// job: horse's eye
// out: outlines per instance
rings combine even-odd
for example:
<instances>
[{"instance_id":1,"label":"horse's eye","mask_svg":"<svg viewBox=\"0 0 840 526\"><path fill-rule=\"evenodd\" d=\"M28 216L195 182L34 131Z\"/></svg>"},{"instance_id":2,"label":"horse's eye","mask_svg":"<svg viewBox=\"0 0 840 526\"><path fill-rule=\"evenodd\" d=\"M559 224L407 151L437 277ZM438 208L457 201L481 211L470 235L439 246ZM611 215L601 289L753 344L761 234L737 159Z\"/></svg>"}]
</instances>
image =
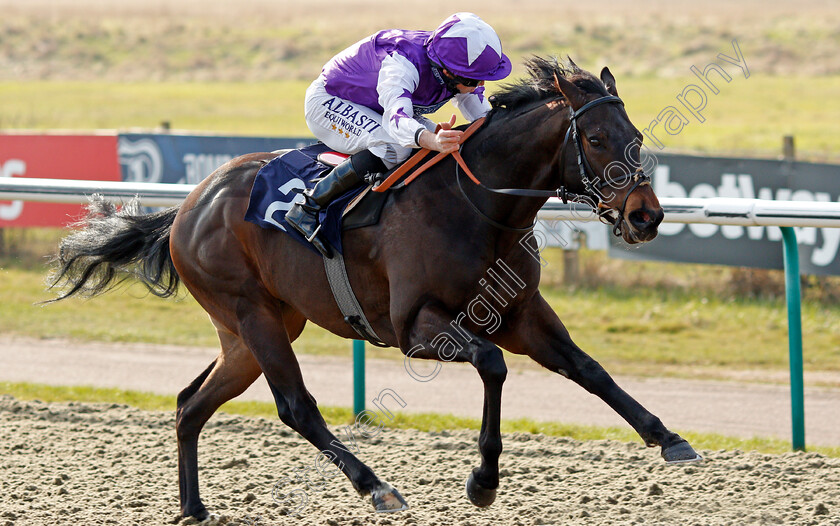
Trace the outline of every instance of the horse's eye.
<instances>
[{"instance_id":1,"label":"horse's eye","mask_svg":"<svg viewBox=\"0 0 840 526\"><path fill-rule=\"evenodd\" d=\"M590 138L589 141L592 146L598 146L601 144L599 140L594 138Z\"/></svg>"}]
</instances>

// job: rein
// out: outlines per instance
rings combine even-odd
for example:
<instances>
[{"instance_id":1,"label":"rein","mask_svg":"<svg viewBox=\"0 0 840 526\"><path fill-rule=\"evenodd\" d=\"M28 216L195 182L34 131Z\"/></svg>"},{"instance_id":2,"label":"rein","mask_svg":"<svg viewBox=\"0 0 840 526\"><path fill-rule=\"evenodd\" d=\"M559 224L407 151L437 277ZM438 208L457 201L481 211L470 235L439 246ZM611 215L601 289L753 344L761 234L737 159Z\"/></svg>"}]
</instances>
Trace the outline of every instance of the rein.
<instances>
[{"instance_id":1,"label":"rein","mask_svg":"<svg viewBox=\"0 0 840 526\"><path fill-rule=\"evenodd\" d=\"M468 174L475 183L490 192L512 196L548 198L557 196L564 204L570 201L592 205L600 220L613 225L613 233L617 236L621 234L621 226L624 222L624 213L627 201L632 193L638 187L650 184L651 179L640 167L633 173L627 173L614 179L600 181L599 177L595 176L595 183L589 176L593 171L584 153L577 122L577 118L594 107L607 103L617 103L623 105L623 101L617 96L604 96L584 104L576 112L569 106L571 115L569 127L565 135L561 150L560 167L565 166L565 151L571 137L575 145L576 157L580 175L586 193L582 195L568 192L565 184L554 190L541 190L517 188L490 188L477 181L473 174ZM629 180L633 182L619 208L611 208L604 203L601 191L605 186L617 186ZM523 228L510 227L497 222L480 211L468 197L461 186L460 177L456 166L456 180L462 195L474 210L486 221L500 229L515 232L526 232L532 229L534 225Z\"/></svg>"},{"instance_id":2,"label":"rein","mask_svg":"<svg viewBox=\"0 0 840 526\"><path fill-rule=\"evenodd\" d=\"M412 157L393 172L379 185L373 188L372 191L377 192L383 192L389 189L396 182L428 155L432 150L423 148L412 156ZM401 184L401 187L409 184L421 174L450 154L448 153L439 153L419 168ZM469 127L465 130L460 139L460 144L462 144L478 130L485 122L485 117L482 117L472 122ZM463 159L458 150L451 153L451 154L468 175L476 184L481 185L480 181L475 177Z\"/></svg>"},{"instance_id":3,"label":"rein","mask_svg":"<svg viewBox=\"0 0 840 526\"><path fill-rule=\"evenodd\" d=\"M461 194L474 211L484 220L499 229L512 232L523 233L532 230L537 221L527 227L513 227L502 224L481 212L464 191L461 181L459 166L476 185L494 193L511 196L544 198L557 197L565 204L571 201L592 205L600 220L613 225L613 234L621 235L621 226L624 222L624 212L628 198L636 188L650 184L651 179L640 166L634 173L627 173L615 179L603 180L594 174L583 149L576 119L589 110L602 104L611 103L623 104L622 100L615 96L604 96L585 104L575 111L569 106L570 114L570 124L561 147L560 168L565 165L565 150L571 138L575 146L576 159L581 179L585 189L585 195L568 192L565 184L554 190L539 190L524 188L489 188L476 178L461 156L460 149L451 153L456 161L456 181ZM371 190L378 192L383 192L389 189L410 170L426 157L431 150L423 148L399 167L380 184ZM601 191L605 186L617 186L629 180L633 183L618 209L605 205ZM439 153L419 168L396 188L408 185L421 174L450 154L446 153ZM461 149L465 141L484 124L485 118L481 117L471 124L460 138Z\"/></svg>"}]
</instances>

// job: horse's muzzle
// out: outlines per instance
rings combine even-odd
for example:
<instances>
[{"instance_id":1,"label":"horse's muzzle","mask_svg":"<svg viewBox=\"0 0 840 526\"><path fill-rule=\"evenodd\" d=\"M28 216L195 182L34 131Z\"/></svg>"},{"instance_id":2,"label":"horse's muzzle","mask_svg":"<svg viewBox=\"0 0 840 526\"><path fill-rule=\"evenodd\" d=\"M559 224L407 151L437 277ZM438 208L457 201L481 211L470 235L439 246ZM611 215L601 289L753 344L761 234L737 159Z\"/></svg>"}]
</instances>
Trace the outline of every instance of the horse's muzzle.
<instances>
[{"instance_id":1,"label":"horse's muzzle","mask_svg":"<svg viewBox=\"0 0 840 526\"><path fill-rule=\"evenodd\" d=\"M664 213L663 208L659 207L655 209L641 208L632 211L626 214L625 221L629 228L622 229L622 237L628 244L632 244L648 242L654 239L658 233L658 227L664 217Z\"/></svg>"}]
</instances>

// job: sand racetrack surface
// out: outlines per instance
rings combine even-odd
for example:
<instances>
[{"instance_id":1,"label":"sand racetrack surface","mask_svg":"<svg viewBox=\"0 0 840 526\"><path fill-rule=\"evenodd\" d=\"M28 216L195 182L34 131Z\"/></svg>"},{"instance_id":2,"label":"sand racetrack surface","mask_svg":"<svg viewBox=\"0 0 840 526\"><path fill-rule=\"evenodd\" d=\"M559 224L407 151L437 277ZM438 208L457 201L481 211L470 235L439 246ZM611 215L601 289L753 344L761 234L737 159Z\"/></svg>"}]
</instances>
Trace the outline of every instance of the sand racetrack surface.
<instances>
[{"instance_id":1,"label":"sand racetrack surface","mask_svg":"<svg viewBox=\"0 0 840 526\"><path fill-rule=\"evenodd\" d=\"M493 507L476 509L466 499L463 486L470 469L478 463L475 431L431 433L384 428L376 437L358 439L359 457L402 492L412 509L396 514L375 514L367 499L359 498L343 475L326 481L313 471L308 472L311 485L281 481L313 465L317 450L278 421L218 414L207 424L198 448L203 497L208 508L221 516L217 524L382 525L503 525L572 524L741 525L745 524L840 525L840 460L813 453L759 454L734 451L703 451L704 463L666 466L655 448L605 441L584 442L540 435L505 435L499 496ZM143 411L117 404L47 403L20 401L6 395L0 397L0 526L74 524L190 524L191 520L178 521L177 453L173 413ZM273 501L272 489L284 493L296 488L309 497L298 517L288 516L294 506Z\"/></svg>"}]
</instances>

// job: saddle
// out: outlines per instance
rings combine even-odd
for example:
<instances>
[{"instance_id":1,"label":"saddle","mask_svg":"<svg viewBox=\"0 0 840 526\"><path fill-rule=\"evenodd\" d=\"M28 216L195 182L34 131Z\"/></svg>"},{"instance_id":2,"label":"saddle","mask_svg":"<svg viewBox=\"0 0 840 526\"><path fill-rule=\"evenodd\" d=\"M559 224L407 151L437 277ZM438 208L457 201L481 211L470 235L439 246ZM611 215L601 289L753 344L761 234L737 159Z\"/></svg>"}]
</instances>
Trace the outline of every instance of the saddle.
<instances>
[{"instance_id":1,"label":"saddle","mask_svg":"<svg viewBox=\"0 0 840 526\"><path fill-rule=\"evenodd\" d=\"M312 187L334 166L344 160L347 156L330 150L320 143L296 150L278 151L276 157L262 167L255 178L251 191L248 209L244 219L263 228L283 231L312 250L318 252L307 240L285 222L285 215L303 190ZM329 204L322 212L319 220L322 225L321 233L338 251L342 253L341 232L378 223L387 197L386 193L371 192L369 186L353 188Z\"/></svg>"},{"instance_id":2,"label":"saddle","mask_svg":"<svg viewBox=\"0 0 840 526\"><path fill-rule=\"evenodd\" d=\"M285 212L289 210L303 190L314 186L327 171L345 159L347 155L332 151L322 142L296 150L278 151L278 156L262 167L255 178L245 219L262 227L284 231L313 251L317 251L307 240L285 222ZM462 159L458 151L448 154L439 153L419 167L415 167L431 152L426 149L420 149L401 165L386 173L372 185L351 189L344 195L336 199L321 211L319 218L321 229L320 233L338 252L342 253L341 232L373 225L378 223L387 198L386 190L401 188L409 184L427 169L449 155L453 156L464 172L475 184L481 184ZM461 138L462 143L483 125L484 117L473 122L464 132Z\"/></svg>"}]
</instances>

